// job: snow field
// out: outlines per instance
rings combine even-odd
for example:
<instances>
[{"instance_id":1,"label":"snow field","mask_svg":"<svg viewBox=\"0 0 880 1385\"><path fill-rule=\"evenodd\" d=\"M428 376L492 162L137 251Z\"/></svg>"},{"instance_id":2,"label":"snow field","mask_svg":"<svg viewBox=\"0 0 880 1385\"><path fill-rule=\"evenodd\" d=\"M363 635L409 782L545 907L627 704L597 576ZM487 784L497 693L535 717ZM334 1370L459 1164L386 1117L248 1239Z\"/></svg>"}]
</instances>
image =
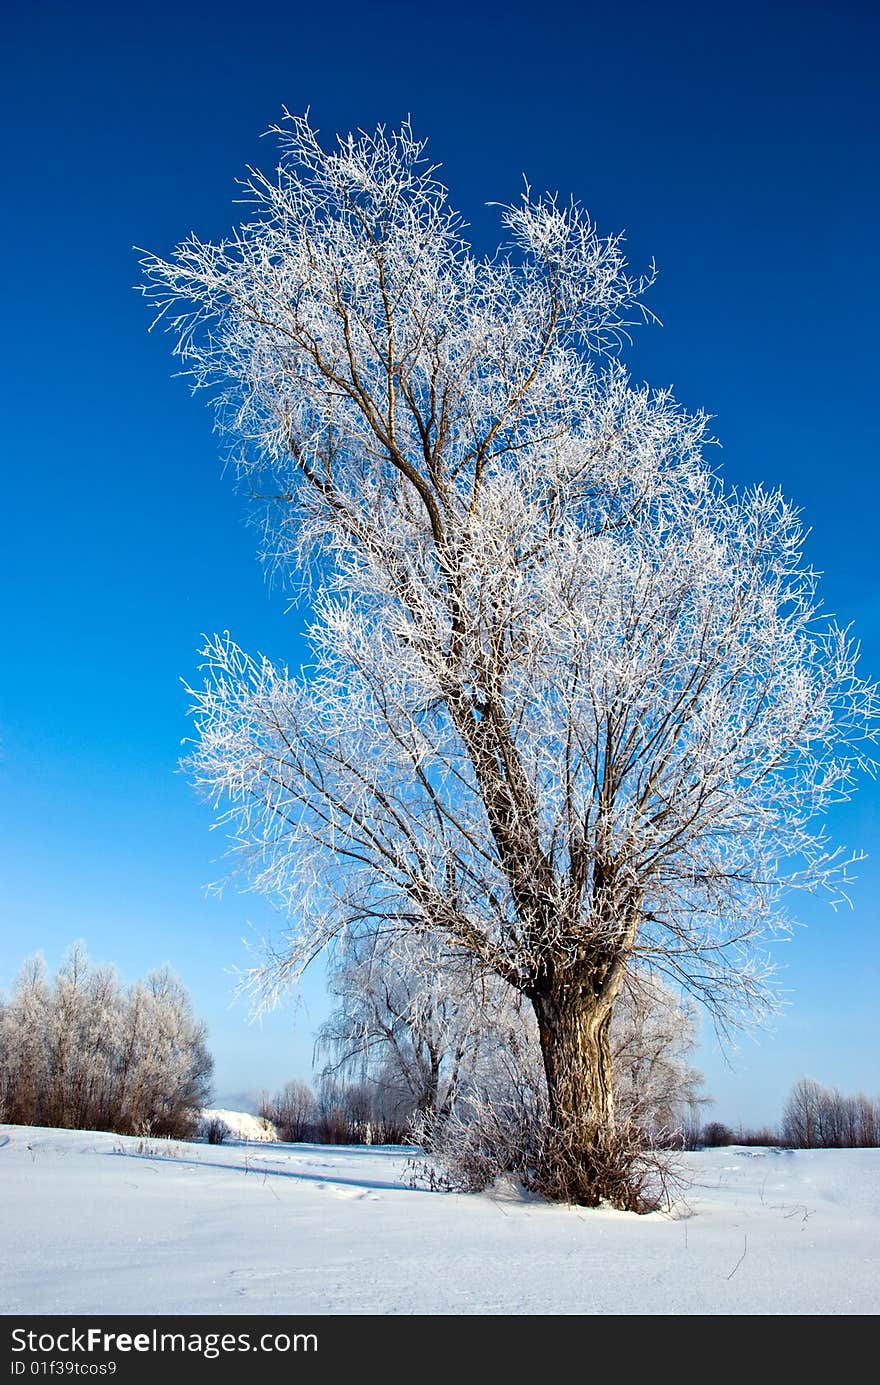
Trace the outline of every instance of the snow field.
<instances>
[{"instance_id":1,"label":"snow field","mask_svg":"<svg viewBox=\"0 0 880 1385\"><path fill-rule=\"evenodd\" d=\"M544 1204L508 1189L480 1195L443 1194L409 1186L414 1151L401 1148L229 1143L219 1146L30 1127L0 1126L0 1312L7 1314L548 1314L872 1314L880 1308L880 1150L788 1151L723 1148L682 1156L690 1186L676 1214L635 1215Z\"/></svg>"}]
</instances>

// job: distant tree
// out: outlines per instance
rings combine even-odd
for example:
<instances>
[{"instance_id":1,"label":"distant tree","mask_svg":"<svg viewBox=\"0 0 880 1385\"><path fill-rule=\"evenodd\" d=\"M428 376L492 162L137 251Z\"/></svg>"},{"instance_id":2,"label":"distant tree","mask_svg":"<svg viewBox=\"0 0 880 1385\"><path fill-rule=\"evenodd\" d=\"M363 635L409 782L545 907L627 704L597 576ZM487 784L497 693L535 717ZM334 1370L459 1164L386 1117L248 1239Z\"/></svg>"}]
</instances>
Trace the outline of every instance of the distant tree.
<instances>
[{"instance_id":1,"label":"distant tree","mask_svg":"<svg viewBox=\"0 0 880 1385\"><path fill-rule=\"evenodd\" d=\"M198 785L222 807L255 885L277 897L295 923L257 980L271 997L344 931L374 920L411 932L441 931L524 998L538 1027L548 1101L547 1160L566 1159L549 1184L585 1204L613 1194L597 1173L615 1142L610 1025L627 973L646 965L695 993L725 1022L766 1001L763 940L785 924L778 902L786 888L838 888L846 863L826 846L820 815L849 793L877 730L875 690L856 677L856 645L823 615L815 574L801 561L802 525L778 493L726 491L703 457L708 421L681 409L668 392L633 386L611 356L641 313L647 281L629 275L618 236L602 237L582 207L526 193L501 213L510 244L499 254L477 258L410 128L348 137L326 151L305 119L290 118L279 132L283 156L274 176L250 175L250 221L219 246L189 237L171 259L145 258L146 287L196 385L214 389L242 476L265 501L266 552L284 580L313 595L312 660L308 676L243 652L227 634L208 642L205 686L194 692L199 741L189 763Z\"/></svg>"},{"instance_id":2,"label":"distant tree","mask_svg":"<svg viewBox=\"0 0 880 1385\"><path fill-rule=\"evenodd\" d=\"M865 1094L860 1092L853 1100L855 1108L855 1123L856 1137L854 1143L859 1147L875 1147L880 1146L880 1100L873 1102Z\"/></svg>"},{"instance_id":3,"label":"distant tree","mask_svg":"<svg viewBox=\"0 0 880 1385\"><path fill-rule=\"evenodd\" d=\"M134 1040L137 1058L130 1080L130 1091L135 1094L135 1100L124 1093L132 1105L127 1119L130 1125L145 1125L156 1134L176 1134L191 1126L192 1115L208 1103L214 1063L207 1049L205 1026L194 1019L191 1002L182 982L166 967L153 972L129 990L126 1029Z\"/></svg>"},{"instance_id":4,"label":"distant tree","mask_svg":"<svg viewBox=\"0 0 880 1385\"><path fill-rule=\"evenodd\" d=\"M648 1133L672 1138L680 1133L694 1110L705 1104L702 1076L690 1061L698 1043L698 1022L695 1006L685 997L677 995L658 978L636 974L626 978L612 1018L609 1037L616 1080L616 1103L628 1121Z\"/></svg>"},{"instance_id":5,"label":"distant tree","mask_svg":"<svg viewBox=\"0 0 880 1385\"><path fill-rule=\"evenodd\" d=\"M326 1073L355 1077L381 1091L386 1110L402 1125L414 1111L426 1111L442 1116L454 1103L460 1084L471 1075L479 1050L491 1039L493 1007L486 996L487 979L476 976L471 955L452 948L443 933L400 937L379 932L352 934L339 948L330 975L330 988L340 1002L318 1033L316 1053L328 1058Z\"/></svg>"},{"instance_id":6,"label":"distant tree","mask_svg":"<svg viewBox=\"0 0 880 1385\"><path fill-rule=\"evenodd\" d=\"M0 1005L0 1093L8 1122L178 1136L192 1133L197 1113L208 1100L213 1065L206 1046L204 1026L195 1021L187 991L167 968L150 974L145 981L124 989L112 969L91 966L82 945L71 947L53 983L48 983L41 958L33 958L24 964L9 1001Z\"/></svg>"},{"instance_id":7,"label":"distant tree","mask_svg":"<svg viewBox=\"0 0 880 1385\"><path fill-rule=\"evenodd\" d=\"M701 1133L701 1142L705 1145L711 1147L728 1146L734 1143L734 1135L731 1129L723 1123L716 1121L711 1121L704 1126Z\"/></svg>"},{"instance_id":8,"label":"distant tree","mask_svg":"<svg viewBox=\"0 0 880 1385\"><path fill-rule=\"evenodd\" d=\"M786 1144L778 1131L767 1126L756 1128L744 1127L740 1125L736 1132L732 1132L732 1143L749 1147L773 1147Z\"/></svg>"},{"instance_id":9,"label":"distant tree","mask_svg":"<svg viewBox=\"0 0 880 1385\"><path fill-rule=\"evenodd\" d=\"M820 1148L825 1142L825 1090L817 1081L803 1077L794 1084L784 1107L782 1123L782 1135L787 1144L795 1148Z\"/></svg>"},{"instance_id":10,"label":"distant tree","mask_svg":"<svg viewBox=\"0 0 880 1385\"><path fill-rule=\"evenodd\" d=\"M316 1098L315 1127L316 1138L320 1143L335 1144L362 1144L367 1142L371 1105L370 1093L365 1084L343 1082L326 1074L319 1083Z\"/></svg>"},{"instance_id":11,"label":"distant tree","mask_svg":"<svg viewBox=\"0 0 880 1385\"><path fill-rule=\"evenodd\" d=\"M316 1102L314 1094L309 1084L299 1078L287 1082L275 1097L261 1102L260 1113L275 1125L280 1139L286 1142L301 1142L310 1138L316 1114Z\"/></svg>"}]
</instances>

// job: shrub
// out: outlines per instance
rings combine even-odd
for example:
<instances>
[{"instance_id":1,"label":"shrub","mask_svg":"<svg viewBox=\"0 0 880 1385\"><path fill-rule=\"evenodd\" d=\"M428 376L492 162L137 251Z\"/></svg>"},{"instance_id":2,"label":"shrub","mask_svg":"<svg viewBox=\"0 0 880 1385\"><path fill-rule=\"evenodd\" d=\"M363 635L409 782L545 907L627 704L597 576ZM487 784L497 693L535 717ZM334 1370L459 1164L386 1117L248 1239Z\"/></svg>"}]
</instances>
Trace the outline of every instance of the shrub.
<instances>
[{"instance_id":1,"label":"shrub","mask_svg":"<svg viewBox=\"0 0 880 1385\"><path fill-rule=\"evenodd\" d=\"M721 1122L714 1121L706 1124L703 1128L701 1134L701 1144L710 1147L719 1147L731 1145L734 1141L733 1132Z\"/></svg>"},{"instance_id":2,"label":"shrub","mask_svg":"<svg viewBox=\"0 0 880 1385\"><path fill-rule=\"evenodd\" d=\"M604 1202L621 1210L643 1213L670 1207L677 1181L674 1151L649 1138L643 1127L625 1119L610 1131L595 1129L592 1140L572 1139L572 1132L554 1125L548 1115L546 1099L539 1089L522 1087L499 1098L471 1093L445 1120L426 1112L414 1120L411 1134L430 1153L430 1159L416 1173L433 1186L455 1191L483 1191L503 1176L511 1177L525 1189L553 1200L594 1207Z\"/></svg>"},{"instance_id":3,"label":"shrub","mask_svg":"<svg viewBox=\"0 0 880 1385\"><path fill-rule=\"evenodd\" d=\"M222 1145L231 1134L228 1124L219 1117L212 1117L208 1119L200 1118L199 1127L199 1135L211 1145Z\"/></svg>"}]
</instances>

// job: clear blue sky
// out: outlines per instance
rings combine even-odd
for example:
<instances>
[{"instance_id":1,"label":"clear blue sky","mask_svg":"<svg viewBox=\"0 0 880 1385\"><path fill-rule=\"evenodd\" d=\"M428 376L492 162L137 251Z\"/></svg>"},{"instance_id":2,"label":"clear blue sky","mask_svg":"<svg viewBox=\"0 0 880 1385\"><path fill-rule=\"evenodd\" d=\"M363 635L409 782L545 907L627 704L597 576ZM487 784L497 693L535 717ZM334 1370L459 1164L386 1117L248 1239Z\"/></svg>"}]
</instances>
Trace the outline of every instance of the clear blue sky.
<instances>
[{"instance_id":1,"label":"clear blue sky","mask_svg":"<svg viewBox=\"0 0 880 1385\"><path fill-rule=\"evenodd\" d=\"M825 573L826 604L860 631L865 672L880 673L877 590L878 12L871 3L605 4L351 4L176 4L72 6L51 1L8 14L0 90L5 138L4 331L0 336L3 478L2 598L0 988L7 988L24 956L41 948L53 968L75 937L130 979L167 960L178 970L210 1028L221 1099L310 1072L312 1027L325 1011L320 971L305 988L305 1006L253 1028L230 1002L230 968L247 960L240 938L273 922L254 896L206 897L202 885L219 875L221 842L176 764L188 727L181 678L194 676L201 633L228 627L243 646L296 662L296 624L264 586L243 501L221 473L209 414L172 375L167 338L148 334L133 244L166 253L189 230L220 237L236 217L234 181L246 162L271 163L275 151L258 137L286 106L310 112L325 135L413 115L481 248L494 242L497 213L484 204L516 197L525 172L533 186L576 195L606 230L625 229L636 269L655 256L662 274L650 302L666 325L642 331L626 357L636 378L674 386L682 403L712 412L729 481L779 483L812 525L808 558ZM700 1057L719 1119L775 1121L790 1083L804 1072L848 1089L878 1090L878 785L869 783L829 824L836 837L873 854L861 870L850 913L811 902L800 914L808 925L781 954L791 1001L775 1032L724 1060L710 1040Z\"/></svg>"}]
</instances>

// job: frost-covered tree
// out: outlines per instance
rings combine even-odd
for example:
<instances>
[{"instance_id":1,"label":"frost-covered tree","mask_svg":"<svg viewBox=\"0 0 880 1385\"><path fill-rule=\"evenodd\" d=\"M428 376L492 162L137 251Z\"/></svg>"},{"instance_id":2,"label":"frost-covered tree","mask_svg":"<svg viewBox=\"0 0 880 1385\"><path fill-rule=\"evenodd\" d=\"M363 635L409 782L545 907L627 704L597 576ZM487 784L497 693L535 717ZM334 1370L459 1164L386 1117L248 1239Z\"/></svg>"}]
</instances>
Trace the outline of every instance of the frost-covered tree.
<instances>
[{"instance_id":1,"label":"frost-covered tree","mask_svg":"<svg viewBox=\"0 0 880 1385\"><path fill-rule=\"evenodd\" d=\"M328 1059L328 1072L357 1077L381 1090L391 1112L404 1119L414 1111L426 1111L441 1117L452 1107L462 1081L471 1075L479 1053L492 1039L499 1002L497 983L476 974L470 954L451 949L446 934L387 936L382 932L354 933L341 944L330 975L330 988L339 1004L319 1030L316 1051Z\"/></svg>"},{"instance_id":2,"label":"frost-covered tree","mask_svg":"<svg viewBox=\"0 0 880 1385\"><path fill-rule=\"evenodd\" d=\"M630 1124L649 1134L678 1139L688 1120L705 1100L702 1077L691 1061L698 1043L699 1029L695 1007L676 994L656 976L628 975L613 1011L609 1034L617 1106L624 1111Z\"/></svg>"},{"instance_id":3,"label":"frost-covered tree","mask_svg":"<svg viewBox=\"0 0 880 1385\"><path fill-rule=\"evenodd\" d=\"M535 1016L515 991L502 985L489 992L489 1005L477 1058L460 1084L453 1107L440 1117L430 1112L416 1113L411 1126L416 1139L427 1146L455 1189L482 1189L507 1173L532 1188L567 1195L571 1172L563 1158L547 1163L547 1133L552 1130L546 1079ZM689 1060L698 1040L695 1010L656 978L626 976L609 1025L609 1045L614 1075L618 1129L609 1137L602 1174L606 1188L621 1204L640 1211L664 1204L668 1162L662 1151L681 1147L705 1098L701 1094L702 1079Z\"/></svg>"},{"instance_id":4,"label":"frost-covered tree","mask_svg":"<svg viewBox=\"0 0 880 1385\"><path fill-rule=\"evenodd\" d=\"M254 885L279 899L292 925L256 979L270 994L297 977L312 956L350 927L377 920L400 929L441 931L528 1000L539 1031L552 1120L576 1166L567 1189L586 1203L599 1197L594 1170L614 1117L609 1025L628 968L660 971L699 997L724 1021L765 1000L767 965L759 944L784 924L780 898L788 887L839 889L846 865L823 838L821 813L849 793L876 724L876 694L856 677L853 643L821 613L814 574L801 561L802 530L795 511L774 491L727 492L704 460L706 417L685 412L668 392L633 386L613 353L639 315L646 281L629 275L618 236L602 237L580 206L530 194L500 212L509 243L492 257L476 255L411 129L346 137L326 150L304 118L285 119L276 174L249 176L250 220L220 245L189 237L170 259L145 258L146 287L196 385L213 390L243 480L264 503L265 558L287 583L311 596L311 665L305 673L245 652L226 634L207 643L205 685L194 693L198 739L189 764L198 783L221 807Z\"/></svg>"}]
</instances>

